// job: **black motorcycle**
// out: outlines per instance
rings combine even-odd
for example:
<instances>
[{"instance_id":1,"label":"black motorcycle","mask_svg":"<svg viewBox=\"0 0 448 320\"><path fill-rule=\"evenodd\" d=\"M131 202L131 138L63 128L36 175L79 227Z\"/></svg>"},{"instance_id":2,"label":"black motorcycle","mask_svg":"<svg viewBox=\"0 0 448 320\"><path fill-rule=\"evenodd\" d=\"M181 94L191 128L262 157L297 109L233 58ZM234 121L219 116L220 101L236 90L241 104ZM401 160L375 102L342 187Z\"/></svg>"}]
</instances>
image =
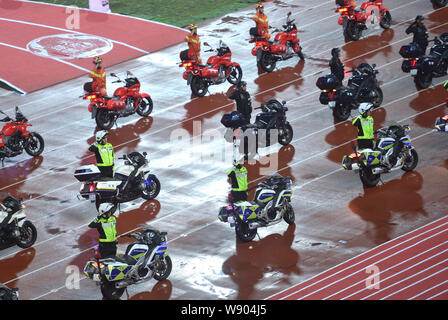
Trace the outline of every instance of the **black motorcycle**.
<instances>
[{"instance_id":1,"label":"black motorcycle","mask_svg":"<svg viewBox=\"0 0 448 320\"><path fill-rule=\"evenodd\" d=\"M405 59L402 64L402 71L411 74L414 78L415 85L421 89L427 89L432 83L432 79L435 77L440 77L447 74L448 64L448 33L444 33L440 37L436 37L432 40L429 41L435 44L431 47L429 55L425 55L422 49L416 44L412 44L402 47L399 53Z\"/></svg>"},{"instance_id":2,"label":"black motorcycle","mask_svg":"<svg viewBox=\"0 0 448 320\"><path fill-rule=\"evenodd\" d=\"M432 3L436 5L436 6L442 8L440 7L445 7L447 5L448 1L448 0L431 0Z\"/></svg>"},{"instance_id":3,"label":"black motorcycle","mask_svg":"<svg viewBox=\"0 0 448 320\"><path fill-rule=\"evenodd\" d=\"M146 200L152 200L156 198L160 191L161 185L159 180L154 174L150 174L149 159L146 152L140 153L135 151L127 155L123 155L121 159L125 160L124 164L115 168L113 178L105 177L101 177L101 174L97 166L93 164L82 166L76 169L74 176L82 183L79 196L96 203L97 209L102 202L110 202L116 204L135 200L141 197Z\"/></svg>"},{"instance_id":4,"label":"black motorcycle","mask_svg":"<svg viewBox=\"0 0 448 320\"><path fill-rule=\"evenodd\" d=\"M19 299L19 295L18 288L10 288L1 283L0 284L0 300L17 300Z\"/></svg>"},{"instance_id":5,"label":"black motorcycle","mask_svg":"<svg viewBox=\"0 0 448 320\"><path fill-rule=\"evenodd\" d=\"M284 100L281 104L278 100L272 99L265 104L261 104L261 106L253 109L260 109L263 111L256 115L256 121L252 124L242 124L242 115L237 111L223 115L221 122L224 126L233 130L234 131L239 128L242 130L243 136L242 142L244 146L244 154L247 155L249 147L253 144L248 142L251 141L255 142L255 152L257 151L259 145L263 147L269 146L275 142L277 142L283 145L288 145L292 141L293 135L293 128L287 120L286 117L286 112L289 109L283 105L287 104ZM273 130L277 130L277 136L271 138L271 134ZM252 136L254 139L250 140Z\"/></svg>"},{"instance_id":6,"label":"black motorcycle","mask_svg":"<svg viewBox=\"0 0 448 320\"><path fill-rule=\"evenodd\" d=\"M37 238L37 232L36 228L30 220L26 220L26 215L24 210L25 206L22 204L23 198L16 199L11 196L7 196L0 204L0 246L4 247L15 244L22 248L29 248L34 244Z\"/></svg>"},{"instance_id":7,"label":"black motorcycle","mask_svg":"<svg viewBox=\"0 0 448 320\"><path fill-rule=\"evenodd\" d=\"M376 78L377 70L375 70L376 64L370 65L366 63L362 63L357 67L351 70L352 76L349 78L347 86L342 86L334 75L329 75L319 78L316 83L317 87L322 91L319 99L322 104L327 104L332 111L335 118L340 121L344 121L349 118L352 109L357 109L360 103L367 102L372 103L375 108L379 107L383 100L383 93Z\"/></svg>"}]
</instances>

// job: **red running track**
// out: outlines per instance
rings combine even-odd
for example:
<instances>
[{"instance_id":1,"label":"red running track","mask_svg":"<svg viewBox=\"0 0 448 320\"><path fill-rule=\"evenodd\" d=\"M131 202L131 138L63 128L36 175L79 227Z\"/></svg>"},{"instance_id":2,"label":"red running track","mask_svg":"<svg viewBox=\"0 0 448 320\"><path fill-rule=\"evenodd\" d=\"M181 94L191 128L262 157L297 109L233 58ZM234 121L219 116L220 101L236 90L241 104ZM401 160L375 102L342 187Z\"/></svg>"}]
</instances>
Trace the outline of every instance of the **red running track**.
<instances>
[{"instance_id":1,"label":"red running track","mask_svg":"<svg viewBox=\"0 0 448 320\"><path fill-rule=\"evenodd\" d=\"M315 300L363 300L367 299L378 300L404 300L413 299L444 300L448 299L448 217L444 217L411 232L387 242L330 269L310 279L267 298L269 300L300 300L304 299Z\"/></svg>"},{"instance_id":2,"label":"red running track","mask_svg":"<svg viewBox=\"0 0 448 320\"><path fill-rule=\"evenodd\" d=\"M84 75L92 68L92 58L58 59L38 56L31 52L27 46L31 41L41 37L60 35L89 35L108 39L113 45L113 49L103 55L103 65L107 67L157 51L182 42L188 31L179 28L141 19L80 9L75 22L75 12L68 7L34 2L11 0L2 0L0 4L0 53L3 61L7 61L0 70L0 79L5 81L24 93L35 91L68 80Z\"/></svg>"}]
</instances>

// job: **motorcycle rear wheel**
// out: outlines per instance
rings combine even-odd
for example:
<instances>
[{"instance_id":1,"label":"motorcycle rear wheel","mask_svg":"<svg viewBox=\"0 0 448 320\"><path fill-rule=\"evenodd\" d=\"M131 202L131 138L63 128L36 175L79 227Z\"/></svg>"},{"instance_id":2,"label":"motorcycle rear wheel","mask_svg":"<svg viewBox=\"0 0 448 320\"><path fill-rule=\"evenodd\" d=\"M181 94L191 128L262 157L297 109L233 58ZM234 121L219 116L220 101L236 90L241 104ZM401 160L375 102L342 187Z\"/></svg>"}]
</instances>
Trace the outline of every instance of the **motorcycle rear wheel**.
<instances>
[{"instance_id":1,"label":"motorcycle rear wheel","mask_svg":"<svg viewBox=\"0 0 448 320\"><path fill-rule=\"evenodd\" d=\"M355 41L359 40L360 39L362 34L362 30L361 29L357 27L356 22L352 21L348 21L347 24L347 26L345 30L345 33L350 40Z\"/></svg>"},{"instance_id":2,"label":"motorcycle rear wheel","mask_svg":"<svg viewBox=\"0 0 448 320\"><path fill-rule=\"evenodd\" d=\"M382 15L381 13L381 17L380 26L384 29L389 29L391 26L392 19L391 15L389 11L383 11Z\"/></svg>"},{"instance_id":3,"label":"motorcycle rear wheel","mask_svg":"<svg viewBox=\"0 0 448 320\"><path fill-rule=\"evenodd\" d=\"M240 240L244 242L248 242L252 241L255 237L257 233L257 229L249 229L249 227L247 223L242 222L238 222L235 227L235 231L237 236Z\"/></svg>"},{"instance_id":4,"label":"motorcycle rear wheel","mask_svg":"<svg viewBox=\"0 0 448 320\"><path fill-rule=\"evenodd\" d=\"M401 169L404 171L408 172L413 171L416 167L418 163L418 155L415 149L411 149L411 156L406 158L403 166Z\"/></svg>"},{"instance_id":5,"label":"motorcycle rear wheel","mask_svg":"<svg viewBox=\"0 0 448 320\"><path fill-rule=\"evenodd\" d=\"M122 295L123 295L125 288L116 288L114 282L110 282L106 281L101 283L101 287L100 287L103 297L107 300L119 300Z\"/></svg>"},{"instance_id":6,"label":"motorcycle rear wheel","mask_svg":"<svg viewBox=\"0 0 448 320\"><path fill-rule=\"evenodd\" d=\"M202 97L205 96L208 90L208 85L206 81L201 78L197 76L194 76L191 81L191 82L190 86L193 94L198 97Z\"/></svg>"},{"instance_id":7,"label":"motorcycle rear wheel","mask_svg":"<svg viewBox=\"0 0 448 320\"><path fill-rule=\"evenodd\" d=\"M140 100L137 110L136 109L137 114L143 117L146 117L150 115L148 114L151 114L153 110L153 102L151 98L149 97L145 97Z\"/></svg>"},{"instance_id":8,"label":"motorcycle rear wheel","mask_svg":"<svg viewBox=\"0 0 448 320\"><path fill-rule=\"evenodd\" d=\"M26 220L23 225L22 227L19 227L20 237L16 240L16 244L21 248L28 248L32 246L35 242L37 238L37 230L35 226L28 220Z\"/></svg>"},{"instance_id":9,"label":"motorcycle rear wheel","mask_svg":"<svg viewBox=\"0 0 448 320\"><path fill-rule=\"evenodd\" d=\"M115 119L114 115L107 110L102 108L97 110L96 116L95 118L97 126L103 130L107 130L111 129L115 121Z\"/></svg>"},{"instance_id":10,"label":"motorcycle rear wheel","mask_svg":"<svg viewBox=\"0 0 448 320\"><path fill-rule=\"evenodd\" d=\"M370 168L360 169L359 174L360 178L364 186L369 187L375 187L378 183L380 179L380 174L373 174L371 169Z\"/></svg>"},{"instance_id":11,"label":"motorcycle rear wheel","mask_svg":"<svg viewBox=\"0 0 448 320\"><path fill-rule=\"evenodd\" d=\"M242 70L240 66L235 66L237 67L230 67L231 69L227 78L228 82L234 85L239 83L241 81L243 74Z\"/></svg>"},{"instance_id":12,"label":"motorcycle rear wheel","mask_svg":"<svg viewBox=\"0 0 448 320\"><path fill-rule=\"evenodd\" d=\"M27 153L31 156L38 156L43 152L44 148L44 141L41 135L35 132L31 132L30 135L29 139L26 143L24 148Z\"/></svg>"},{"instance_id":13,"label":"motorcycle rear wheel","mask_svg":"<svg viewBox=\"0 0 448 320\"><path fill-rule=\"evenodd\" d=\"M333 111L333 115L337 120L341 121L345 121L348 119L351 114L351 110L350 106L345 105L341 104L338 103L334 108Z\"/></svg>"},{"instance_id":14,"label":"motorcycle rear wheel","mask_svg":"<svg viewBox=\"0 0 448 320\"><path fill-rule=\"evenodd\" d=\"M274 70L276 66L276 62L271 56L268 52L262 52L259 64L262 70L266 72L271 72Z\"/></svg>"},{"instance_id":15,"label":"motorcycle rear wheel","mask_svg":"<svg viewBox=\"0 0 448 320\"><path fill-rule=\"evenodd\" d=\"M429 87L430 86L432 82L432 78L433 78L431 73L423 73L420 71L418 71L418 72L414 79L415 84L421 89L425 89Z\"/></svg>"},{"instance_id":16,"label":"motorcycle rear wheel","mask_svg":"<svg viewBox=\"0 0 448 320\"><path fill-rule=\"evenodd\" d=\"M172 268L172 263L171 259L167 254L163 259L162 261L161 259L162 264L161 268L155 272L153 278L158 281L162 281L166 279L167 279L171 272Z\"/></svg>"}]
</instances>

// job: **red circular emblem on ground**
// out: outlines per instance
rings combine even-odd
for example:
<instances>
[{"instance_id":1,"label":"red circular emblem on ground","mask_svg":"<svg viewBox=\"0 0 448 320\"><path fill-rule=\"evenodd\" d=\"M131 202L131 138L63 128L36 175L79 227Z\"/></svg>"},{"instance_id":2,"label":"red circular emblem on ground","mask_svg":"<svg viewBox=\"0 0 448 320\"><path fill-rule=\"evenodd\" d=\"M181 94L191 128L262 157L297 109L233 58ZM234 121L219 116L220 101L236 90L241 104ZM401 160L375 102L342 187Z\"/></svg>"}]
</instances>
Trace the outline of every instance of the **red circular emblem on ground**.
<instances>
[{"instance_id":1,"label":"red circular emblem on ground","mask_svg":"<svg viewBox=\"0 0 448 320\"><path fill-rule=\"evenodd\" d=\"M30 41L27 45L27 49L34 54L41 56L62 59L70 59L89 58L102 55L108 52L114 47L110 40L100 37L91 35L75 34L59 34L57 35L53 35L41 37Z\"/></svg>"}]
</instances>

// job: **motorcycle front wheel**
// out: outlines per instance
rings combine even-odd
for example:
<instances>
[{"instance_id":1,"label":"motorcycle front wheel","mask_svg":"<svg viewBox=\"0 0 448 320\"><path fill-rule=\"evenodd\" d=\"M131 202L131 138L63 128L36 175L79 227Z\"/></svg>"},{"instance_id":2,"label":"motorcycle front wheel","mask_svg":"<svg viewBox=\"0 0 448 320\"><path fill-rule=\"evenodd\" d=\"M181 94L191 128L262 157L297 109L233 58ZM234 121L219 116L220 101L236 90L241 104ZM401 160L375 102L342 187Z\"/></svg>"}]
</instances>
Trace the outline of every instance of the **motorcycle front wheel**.
<instances>
[{"instance_id":1,"label":"motorcycle front wheel","mask_svg":"<svg viewBox=\"0 0 448 320\"><path fill-rule=\"evenodd\" d=\"M149 97L143 97L139 102L139 104L137 110L136 109L137 114L143 117L146 117L150 115L148 114L151 114L153 110L153 102L151 98Z\"/></svg>"},{"instance_id":2,"label":"motorcycle front wheel","mask_svg":"<svg viewBox=\"0 0 448 320\"><path fill-rule=\"evenodd\" d=\"M158 281L162 281L166 279L167 279L171 272L172 268L172 263L171 259L167 254L159 263L162 265L159 265L153 277Z\"/></svg>"},{"instance_id":3,"label":"motorcycle front wheel","mask_svg":"<svg viewBox=\"0 0 448 320\"><path fill-rule=\"evenodd\" d=\"M284 221L289 224L289 225L294 224L295 220L295 214L293 209L291 205L289 203L283 216Z\"/></svg>"},{"instance_id":4,"label":"motorcycle front wheel","mask_svg":"<svg viewBox=\"0 0 448 320\"><path fill-rule=\"evenodd\" d=\"M403 167L401 169L404 171L408 172L413 171L416 167L418 163L418 155L415 149L411 149L410 154L411 152L411 155L406 157L404 163Z\"/></svg>"},{"instance_id":5,"label":"motorcycle front wheel","mask_svg":"<svg viewBox=\"0 0 448 320\"><path fill-rule=\"evenodd\" d=\"M37 238L37 231L35 226L30 221L26 220L21 228L20 226L19 229L20 236L16 239L16 243L19 247L24 248L28 248L32 246L35 242Z\"/></svg>"},{"instance_id":6,"label":"motorcycle front wheel","mask_svg":"<svg viewBox=\"0 0 448 320\"><path fill-rule=\"evenodd\" d=\"M208 85L206 81L201 78L197 76L194 76L191 81L191 85L190 85L192 92L195 96L201 97L205 96L208 90Z\"/></svg>"},{"instance_id":7,"label":"motorcycle front wheel","mask_svg":"<svg viewBox=\"0 0 448 320\"><path fill-rule=\"evenodd\" d=\"M102 129L103 130L107 130L111 129L115 121L115 118L113 114L107 110L100 108L102 109L98 109L96 115L95 119L98 127Z\"/></svg>"},{"instance_id":8,"label":"motorcycle front wheel","mask_svg":"<svg viewBox=\"0 0 448 320\"><path fill-rule=\"evenodd\" d=\"M161 187L161 186L160 182L156 176L152 175L150 175L151 179L151 181L147 184L145 189L143 190L142 191L142 197L146 200L152 200L156 198L160 191Z\"/></svg>"},{"instance_id":9,"label":"motorcycle front wheel","mask_svg":"<svg viewBox=\"0 0 448 320\"><path fill-rule=\"evenodd\" d=\"M241 81L243 73L242 74L242 70L240 66L235 66L237 67L231 67L231 69L227 78L228 82L234 85L239 83Z\"/></svg>"},{"instance_id":10,"label":"motorcycle front wheel","mask_svg":"<svg viewBox=\"0 0 448 320\"><path fill-rule=\"evenodd\" d=\"M381 17L380 26L384 29L389 29L391 26L392 19L391 15L389 11L383 11L381 15Z\"/></svg>"},{"instance_id":11,"label":"motorcycle front wheel","mask_svg":"<svg viewBox=\"0 0 448 320\"><path fill-rule=\"evenodd\" d=\"M107 300L119 300L123 294L125 289L126 288L116 288L114 282L110 282L106 281L101 283L101 287L100 287L103 297Z\"/></svg>"},{"instance_id":12,"label":"motorcycle front wheel","mask_svg":"<svg viewBox=\"0 0 448 320\"><path fill-rule=\"evenodd\" d=\"M237 236L240 240L244 242L248 242L252 241L255 237L257 233L257 229L250 229L248 224L243 222L238 222L235 227L235 231Z\"/></svg>"},{"instance_id":13,"label":"motorcycle front wheel","mask_svg":"<svg viewBox=\"0 0 448 320\"><path fill-rule=\"evenodd\" d=\"M285 127L280 130L279 129L279 133L278 140L280 144L285 146L286 145L290 144L293 138L293 130L290 124L287 124Z\"/></svg>"},{"instance_id":14,"label":"motorcycle front wheel","mask_svg":"<svg viewBox=\"0 0 448 320\"><path fill-rule=\"evenodd\" d=\"M433 0L433 4L434 3L439 7L445 7L447 5L448 1L448 0Z\"/></svg>"},{"instance_id":15,"label":"motorcycle front wheel","mask_svg":"<svg viewBox=\"0 0 448 320\"><path fill-rule=\"evenodd\" d=\"M29 137L25 144L24 150L31 156L38 156L43 152L44 148L44 141L41 135L35 132L31 132Z\"/></svg>"}]
</instances>

